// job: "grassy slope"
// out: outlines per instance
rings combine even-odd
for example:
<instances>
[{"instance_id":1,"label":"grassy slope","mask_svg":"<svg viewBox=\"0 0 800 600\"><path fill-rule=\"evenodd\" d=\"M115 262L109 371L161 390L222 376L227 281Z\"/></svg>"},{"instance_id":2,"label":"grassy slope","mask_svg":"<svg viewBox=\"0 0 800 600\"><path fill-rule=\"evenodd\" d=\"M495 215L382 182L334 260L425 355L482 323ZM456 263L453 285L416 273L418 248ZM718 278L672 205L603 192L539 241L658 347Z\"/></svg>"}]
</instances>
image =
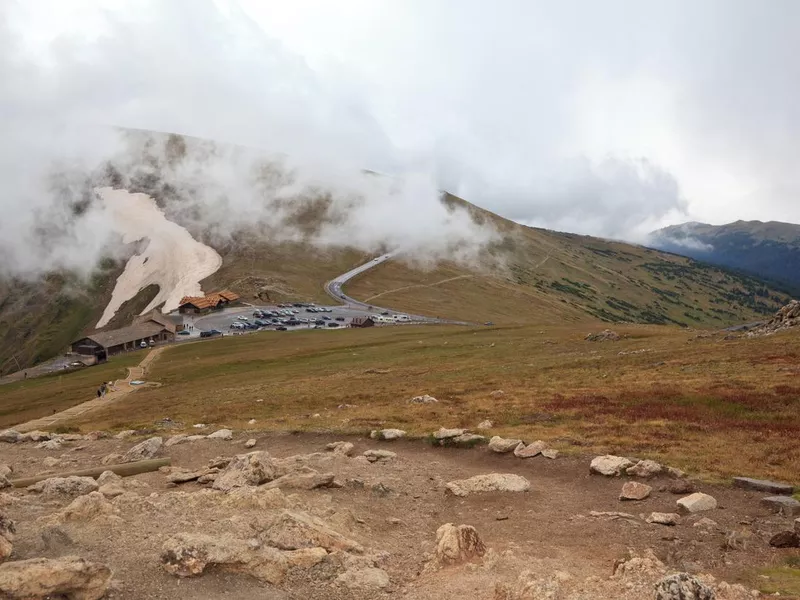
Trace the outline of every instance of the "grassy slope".
<instances>
[{"instance_id":1,"label":"grassy slope","mask_svg":"<svg viewBox=\"0 0 800 600\"><path fill-rule=\"evenodd\" d=\"M248 419L257 418L259 429L329 430L362 433L376 427L400 427L420 437L443 425L473 427L487 417L496 423L495 433L547 440L565 451L626 453L657 457L697 473L716 476L747 474L790 480L797 479L800 391L796 384L796 364L800 351L800 331L763 338L724 340L721 335L700 338L694 332L663 326L620 326L630 336L617 344L583 342L586 325L553 327L527 326L494 327L396 327L355 330L257 334L171 348L153 366L151 377L164 385L160 388L138 390L129 401L86 417L78 423L83 429L145 427L166 416L187 425L203 422L246 429ZM439 404L411 405L406 400L424 392L439 398ZM47 387L35 389L34 398L46 397Z\"/></svg>"}]
</instances>

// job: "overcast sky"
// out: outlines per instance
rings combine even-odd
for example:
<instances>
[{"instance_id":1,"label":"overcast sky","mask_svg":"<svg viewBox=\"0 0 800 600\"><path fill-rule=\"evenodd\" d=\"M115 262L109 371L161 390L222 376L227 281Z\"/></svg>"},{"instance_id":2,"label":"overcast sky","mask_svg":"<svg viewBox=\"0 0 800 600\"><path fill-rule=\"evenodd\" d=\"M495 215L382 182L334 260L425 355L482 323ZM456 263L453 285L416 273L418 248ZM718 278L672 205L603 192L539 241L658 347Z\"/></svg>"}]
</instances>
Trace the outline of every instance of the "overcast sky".
<instances>
[{"instance_id":1,"label":"overcast sky","mask_svg":"<svg viewBox=\"0 0 800 600\"><path fill-rule=\"evenodd\" d=\"M309 156L319 161L344 161L386 173L430 173L438 185L511 219L551 228L635 240L657 226L690 220L720 223L741 219L800 221L800 175L796 147L800 132L800 2L793 0L614 1L454 0L305 0L171 1L5 0L0 29L0 118L19 129L48 117L75 126L101 124L179 132Z\"/></svg>"}]
</instances>

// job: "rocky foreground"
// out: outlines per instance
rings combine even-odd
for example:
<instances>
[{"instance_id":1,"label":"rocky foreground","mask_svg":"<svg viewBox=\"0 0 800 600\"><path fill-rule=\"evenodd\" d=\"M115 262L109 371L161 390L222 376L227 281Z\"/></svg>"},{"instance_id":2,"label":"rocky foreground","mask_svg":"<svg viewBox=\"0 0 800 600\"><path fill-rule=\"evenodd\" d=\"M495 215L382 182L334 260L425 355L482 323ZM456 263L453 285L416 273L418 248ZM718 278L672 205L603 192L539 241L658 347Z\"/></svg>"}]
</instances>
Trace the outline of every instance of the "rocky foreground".
<instances>
[{"instance_id":1,"label":"rocky foreground","mask_svg":"<svg viewBox=\"0 0 800 600\"><path fill-rule=\"evenodd\" d=\"M18 599L61 597L82 600L105 598L356 598L482 598L500 600L580 599L737 600L758 596L746 586L725 584L760 566L779 562L800 543L800 505L790 497L791 485L742 478L736 488L704 485L658 462L610 455L586 459L560 457L543 443L492 437L486 447L471 448L476 433L443 428L430 436L437 448L406 440L397 428L374 432L371 440L340 441L320 436L235 434L225 429L208 434L145 435L141 432L53 435L43 432L0 432L0 597ZM122 465L157 466L156 459L171 463L152 471L122 477L112 472ZM97 468L97 476L68 475L87 468Z\"/></svg>"}]
</instances>

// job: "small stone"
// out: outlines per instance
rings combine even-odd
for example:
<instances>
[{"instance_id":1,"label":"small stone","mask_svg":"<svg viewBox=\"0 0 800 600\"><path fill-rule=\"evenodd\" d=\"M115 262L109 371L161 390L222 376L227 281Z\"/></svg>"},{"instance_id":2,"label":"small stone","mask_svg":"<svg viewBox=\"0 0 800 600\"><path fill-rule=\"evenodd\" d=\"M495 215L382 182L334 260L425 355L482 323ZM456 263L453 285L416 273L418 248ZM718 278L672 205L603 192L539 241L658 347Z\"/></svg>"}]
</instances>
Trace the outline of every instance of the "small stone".
<instances>
[{"instance_id":1,"label":"small stone","mask_svg":"<svg viewBox=\"0 0 800 600\"><path fill-rule=\"evenodd\" d=\"M62 449L62 443L60 439L52 439L45 441L41 442L35 447L38 449L42 449L54 451Z\"/></svg>"},{"instance_id":2,"label":"small stone","mask_svg":"<svg viewBox=\"0 0 800 600\"><path fill-rule=\"evenodd\" d=\"M189 443L206 439L206 435L197 434L196 435L192 435L188 436L185 440L188 444Z\"/></svg>"},{"instance_id":3,"label":"small stone","mask_svg":"<svg viewBox=\"0 0 800 600\"><path fill-rule=\"evenodd\" d=\"M665 470L668 476L672 477L677 479L685 477L685 472L680 469L673 467L666 467Z\"/></svg>"},{"instance_id":4,"label":"small stone","mask_svg":"<svg viewBox=\"0 0 800 600\"><path fill-rule=\"evenodd\" d=\"M495 436L490 439L488 447L494 452L499 453L506 453L514 451L519 445L524 443L520 440L511 438L503 438L499 436Z\"/></svg>"},{"instance_id":5,"label":"small stone","mask_svg":"<svg viewBox=\"0 0 800 600\"><path fill-rule=\"evenodd\" d=\"M406 431L399 429L384 429L377 432L377 439L381 440L390 441L402 438L406 436Z\"/></svg>"},{"instance_id":6,"label":"small stone","mask_svg":"<svg viewBox=\"0 0 800 600\"><path fill-rule=\"evenodd\" d=\"M48 469L51 469L57 465L60 464L61 460L57 458L51 457L45 457L42 462L43 466Z\"/></svg>"},{"instance_id":7,"label":"small stone","mask_svg":"<svg viewBox=\"0 0 800 600\"><path fill-rule=\"evenodd\" d=\"M391 582L387 573L382 569L375 567L364 567L356 569L349 569L339 575L336 579L336 583L343 585L354 590L382 589L388 587Z\"/></svg>"},{"instance_id":8,"label":"small stone","mask_svg":"<svg viewBox=\"0 0 800 600\"><path fill-rule=\"evenodd\" d=\"M462 497L474 493L497 492L527 492L530 488L530 482L524 477L514 474L505 474L493 473L491 474L479 475L463 480L458 480L452 481L446 484L446 493Z\"/></svg>"},{"instance_id":9,"label":"small stone","mask_svg":"<svg viewBox=\"0 0 800 600\"><path fill-rule=\"evenodd\" d=\"M28 491L45 495L53 495L76 496L90 493L98 490L98 483L91 477L87 477L70 476L65 478L59 477L54 477L43 480L28 487Z\"/></svg>"},{"instance_id":10,"label":"small stone","mask_svg":"<svg viewBox=\"0 0 800 600\"><path fill-rule=\"evenodd\" d=\"M442 440L457 437L465 434L466 430L457 428L449 429L440 426L440 429L433 433L433 437L438 440Z\"/></svg>"},{"instance_id":11,"label":"small stone","mask_svg":"<svg viewBox=\"0 0 800 600\"><path fill-rule=\"evenodd\" d=\"M778 548L800 548L800 535L792 531L783 531L774 535L769 541L770 546Z\"/></svg>"},{"instance_id":12,"label":"small stone","mask_svg":"<svg viewBox=\"0 0 800 600\"><path fill-rule=\"evenodd\" d=\"M478 424L477 429L480 430L487 430L492 428L494 423L490 420L485 420Z\"/></svg>"},{"instance_id":13,"label":"small stone","mask_svg":"<svg viewBox=\"0 0 800 600\"><path fill-rule=\"evenodd\" d=\"M677 525L680 521L680 515L673 513L668 513L652 512L650 516L646 518L646 522L656 524L671 526Z\"/></svg>"},{"instance_id":14,"label":"small stone","mask_svg":"<svg viewBox=\"0 0 800 600\"><path fill-rule=\"evenodd\" d=\"M619 499L624 501L629 500L637 501L646 499L650 494L652 490L652 487L648 485L633 481L628 481L623 486Z\"/></svg>"},{"instance_id":15,"label":"small stone","mask_svg":"<svg viewBox=\"0 0 800 600\"><path fill-rule=\"evenodd\" d=\"M246 441L244 445L247 448L253 448L256 444L257 443L255 439L251 438Z\"/></svg>"},{"instance_id":16,"label":"small stone","mask_svg":"<svg viewBox=\"0 0 800 600\"><path fill-rule=\"evenodd\" d=\"M554 449L546 449L541 452L543 457L550 459L556 459L559 455L559 451Z\"/></svg>"},{"instance_id":17,"label":"small stone","mask_svg":"<svg viewBox=\"0 0 800 600\"><path fill-rule=\"evenodd\" d=\"M761 499L761 504L769 509L773 512L778 513L784 516L789 517L800 515L800 502L791 497L783 496L774 496Z\"/></svg>"},{"instance_id":18,"label":"small stone","mask_svg":"<svg viewBox=\"0 0 800 600\"><path fill-rule=\"evenodd\" d=\"M626 469L626 473L629 475L646 478L650 478L661 473L663 469L662 465L657 462L647 459L649 460L641 460L635 465Z\"/></svg>"},{"instance_id":19,"label":"small stone","mask_svg":"<svg viewBox=\"0 0 800 600\"><path fill-rule=\"evenodd\" d=\"M123 458L121 454L116 453L112 453L107 455L101 459L100 463L105 466L110 465L121 463Z\"/></svg>"},{"instance_id":20,"label":"small stone","mask_svg":"<svg viewBox=\"0 0 800 600\"><path fill-rule=\"evenodd\" d=\"M438 401L437 399L429 395L425 394L426 395L418 396L414 397L409 400L410 403L422 404L437 403Z\"/></svg>"},{"instance_id":21,"label":"small stone","mask_svg":"<svg viewBox=\"0 0 800 600\"><path fill-rule=\"evenodd\" d=\"M123 440L128 438L132 436L136 433L134 430L123 430L114 435L115 439L119 440Z\"/></svg>"},{"instance_id":22,"label":"small stone","mask_svg":"<svg viewBox=\"0 0 800 600\"><path fill-rule=\"evenodd\" d=\"M706 517L703 517L693 524L693 527L709 529L718 527L718 523L715 521Z\"/></svg>"},{"instance_id":23,"label":"small stone","mask_svg":"<svg viewBox=\"0 0 800 600\"><path fill-rule=\"evenodd\" d=\"M465 433L454 438L449 438L440 441L440 444L463 447L471 447L477 444L485 442L486 437L477 434Z\"/></svg>"},{"instance_id":24,"label":"small stone","mask_svg":"<svg viewBox=\"0 0 800 600\"><path fill-rule=\"evenodd\" d=\"M800 535L800 518L794 520L794 532L799 535Z\"/></svg>"},{"instance_id":25,"label":"small stone","mask_svg":"<svg viewBox=\"0 0 800 600\"><path fill-rule=\"evenodd\" d=\"M258 451L237 456L227 464L221 472L216 475L213 485L214 489L228 492L235 488L257 486L272 480L278 476L278 468L274 460L264 451Z\"/></svg>"},{"instance_id":26,"label":"small stone","mask_svg":"<svg viewBox=\"0 0 800 600\"><path fill-rule=\"evenodd\" d=\"M608 476L619 476L621 472L634 464L632 461L626 458L612 455L604 455L596 457L591 461L590 468L590 473Z\"/></svg>"},{"instance_id":27,"label":"small stone","mask_svg":"<svg viewBox=\"0 0 800 600\"><path fill-rule=\"evenodd\" d=\"M383 482L377 482L371 486L372 492L382 497L390 496L392 490L386 486Z\"/></svg>"},{"instance_id":28,"label":"small stone","mask_svg":"<svg viewBox=\"0 0 800 600\"><path fill-rule=\"evenodd\" d=\"M467 525L456 526L451 523L447 523L438 528L436 535L436 559L439 564L446 565L459 564L473 559L482 557L486 552L486 548L474 527Z\"/></svg>"},{"instance_id":29,"label":"small stone","mask_svg":"<svg viewBox=\"0 0 800 600\"><path fill-rule=\"evenodd\" d=\"M693 482L687 479L678 479L670 483L668 487L668 491L673 494L681 495L694 493L697 490Z\"/></svg>"},{"instance_id":30,"label":"small stone","mask_svg":"<svg viewBox=\"0 0 800 600\"><path fill-rule=\"evenodd\" d=\"M386 450L374 449L376 450L368 450L363 453L363 456L366 457L369 462L373 462L389 460L394 458L397 456L396 453Z\"/></svg>"},{"instance_id":31,"label":"small stone","mask_svg":"<svg viewBox=\"0 0 800 600\"><path fill-rule=\"evenodd\" d=\"M718 508L716 499L709 495L698 492L677 500L678 512L682 514L686 514L706 511Z\"/></svg>"},{"instance_id":32,"label":"small stone","mask_svg":"<svg viewBox=\"0 0 800 600\"><path fill-rule=\"evenodd\" d=\"M543 452L547 447L546 443L540 440L538 440L526 446L522 445L518 445L513 451L515 456L521 458L529 458L534 457Z\"/></svg>"},{"instance_id":33,"label":"small stone","mask_svg":"<svg viewBox=\"0 0 800 600\"><path fill-rule=\"evenodd\" d=\"M345 456L352 456L354 446L351 442L340 441L338 442L333 442L326 445L326 450L338 455Z\"/></svg>"},{"instance_id":34,"label":"small stone","mask_svg":"<svg viewBox=\"0 0 800 600\"><path fill-rule=\"evenodd\" d=\"M210 439L231 440L233 437L233 432L229 429L220 429L208 435L207 438Z\"/></svg>"},{"instance_id":35,"label":"small stone","mask_svg":"<svg viewBox=\"0 0 800 600\"><path fill-rule=\"evenodd\" d=\"M22 434L19 441L26 442L37 442L46 441L51 439L51 434L47 432L36 430Z\"/></svg>"},{"instance_id":36,"label":"small stone","mask_svg":"<svg viewBox=\"0 0 800 600\"><path fill-rule=\"evenodd\" d=\"M744 477L733 477L733 486L738 488L747 489L768 493L791 496L794 492L794 487L789 484L782 483L766 480L762 480Z\"/></svg>"},{"instance_id":37,"label":"small stone","mask_svg":"<svg viewBox=\"0 0 800 600\"><path fill-rule=\"evenodd\" d=\"M490 395L492 397L501 397L505 395L504 391L500 389L491 392Z\"/></svg>"},{"instance_id":38,"label":"small stone","mask_svg":"<svg viewBox=\"0 0 800 600\"><path fill-rule=\"evenodd\" d=\"M167 439L165 443L165 447L170 447L187 442L189 436L185 434L178 434Z\"/></svg>"},{"instance_id":39,"label":"small stone","mask_svg":"<svg viewBox=\"0 0 800 600\"><path fill-rule=\"evenodd\" d=\"M159 454L163 444L163 438L156 436L143 441L129 449L122 457L122 462L126 463L149 459L153 458Z\"/></svg>"},{"instance_id":40,"label":"small stone","mask_svg":"<svg viewBox=\"0 0 800 600\"><path fill-rule=\"evenodd\" d=\"M248 421L249 426L250 425L253 425L257 423L256 419L253 418Z\"/></svg>"}]
</instances>

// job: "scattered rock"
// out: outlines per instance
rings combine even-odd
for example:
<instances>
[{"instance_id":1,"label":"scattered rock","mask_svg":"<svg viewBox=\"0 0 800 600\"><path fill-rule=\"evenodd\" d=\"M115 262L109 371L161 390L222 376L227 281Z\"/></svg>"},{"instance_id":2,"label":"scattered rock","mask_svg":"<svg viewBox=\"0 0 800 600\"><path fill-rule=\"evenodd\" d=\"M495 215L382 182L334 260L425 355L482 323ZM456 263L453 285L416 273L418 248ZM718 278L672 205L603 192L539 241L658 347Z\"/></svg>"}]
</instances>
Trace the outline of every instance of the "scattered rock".
<instances>
[{"instance_id":1,"label":"scattered rock","mask_svg":"<svg viewBox=\"0 0 800 600\"><path fill-rule=\"evenodd\" d=\"M446 484L446 492L456 496L462 497L473 493L496 492L527 492L530 488L530 482L525 478L519 475L513 474L505 474L493 473L491 474L479 475L463 480L456 480Z\"/></svg>"},{"instance_id":2,"label":"scattered rock","mask_svg":"<svg viewBox=\"0 0 800 600\"><path fill-rule=\"evenodd\" d=\"M439 430L433 433L433 437L437 440L443 440L460 436L465 434L467 430L458 428L448 429L441 426Z\"/></svg>"},{"instance_id":3,"label":"scattered rock","mask_svg":"<svg viewBox=\"0 0 800 600\"><path fill-rule=\"evenodd\" d=\"M608 329L606 329L598 333L591 333L586 336L584 340L594 342L601 341L617 341L621 339L619 335L615 332Z\"/></svg>"},{"instance_id":4,"label":"scattered rock","mask_svg":"<svg viewBox=\"0 0 800 600\"><path fill-rule=\"evenodd\" d=\"M783 531L773 535L769 541L770 546L778 548L800 548L800 535L799 535L793 531Z\"/></svg>"},{"instance_id":5,"label":"scattered rock","mask_svg":"<svg viewBox=\"0 0 800 600\"><path fill-rule=\"evenodd\" d=\"M494 423L490 420L485 420L478 424L477 429L480 430L487 430L492 428Z\"/></svg>"},{"instance_id":6,"label":"scattered rock","mask_svg":"<svg viewBox=\"0 0 800 600\"><path fill-rule=\"evenodd\" d=\"M0 565L0 597L12 600L27 600L40 598L65 597L71 600L98 600L105 595L112 577L111 569L102 564L88 562L76 556L67 556L56 559L38 558L27 560L10 562Z\"/></svg>"},{"instance_id":7,"label":"scattered rock","mask_svg":"<svg viewBox=\"0 0 800 600\"><path fill-rule=\"evenodd\" d=\"M156 436L143 441L129 449L123 456L121 462L126 463L149 459L153 458L159 454L163 444L163 438Z\"/></svg>"},{"instance_id":8,"label":"scattered rock","mask_svg":"<svg viewBox=\"0 0 800 600\"><path fill-rule=\"evenodd\" d=\"M670 477L677 479L682 478L686 476L685 472L680 469L673 467L668 467L664 467L666 472Z\"/></svg>"},{"instance_id":9,"label":"scattered rock","mask_svg":"<svg viewBox=\"0 0 800 600\"><path fill-rule=\"evenodd\" d=\"M366 567L357 569L348 569L336 578L336 582L354 590L381 589L388 587L391 582L388 574L382 569L375 567Z\"/></svg>"},{"instance_id":10,"label":"scattered rock","mask_svg":"<svg viewBox=\"0 0 800 600\"><path fill-rule=\"evenodd\" d=\"M323 487L332 487L335 476L333 473L329 473L321 474L315 470L308 467L303 467L296 471L282 476L270 482L260 486L265 489L280 488L299 489L310 490Z\"/></svg>"},{"instance_id":11,"label":"scattered rock","mask_svg":"<svg viewBox=\"0 0 800 600\"><path fill-rule=\"evenodd\" d=\"M636 501L646 499L650 494L652 490L651 486L641 483L633 481L628 481L623 486L619 499L625 501L631 500Z\"/></svg>"},{"instance_id":12,"label":"scattered rock","mask_svg":"<svg viewBox=\"0 0 800 600\"><path fill-rule=\"evenodd\" d=\"M116 453L111 453L102 458L100 462L103 466L107 465L120 464L123 460L123 455Z\"/></svg>"},{"instance_id":13,"label":"scattered rock","mask_svg":"<svg viewBox=\"0 0 800 600\"><path fill-rule=\"evenodd\" d=\"M762 480L744 477L733 477L733 486L738 488L747 489L768 493L791 496L794 492L794 487L789 484L780 483L767 480Z\"/></svg>"},{"instance_id":14,"label":"scattered rock","mask_svg":"<svg viewBox=\"0 0 800 600\"><path fill-rule=\"evenodd\" d=\"M800 518L794 520L794 532L799 535L800 535Z\"/></svg>"},{"instance_id":15,"label":"scattered rock","mask_svg":"<svg viewBox=\"0 0 800 600\"><path fill-rule=\"evenodd\" d=\"M188 577L200 575L208 565L214 565L233 572L243 572L267 583L278 584L282 582L292 565L313 566L326 558L327 552L321 548L308 549L296 552L282 552L273 548L252 544L247 540L240 540L227 536L217 536L183 533L169 538L162 547L161 562L164 569L171 574L181 577Z\"/></svg>"},{"instance_id":16,"label":"scattered rock","mask_svg":"<svg viewBox=\"0 0 800 600\"><path fill-rule=\"evenodd\" d=\"M456 526L448 522L437 529L436 536L436 561L443 565L459 564L482 556L486 553L486 548L474 527L467 525Z\"/></svg>"},{"instance_id":17,"label":"scattered rock","mask_svg":"<svg viewBox=\"0 0 800 600\"><path fill-rule=\"evenodd\" d=\"M251 419L247 421L249 425L253 425L257 423L256 419L252 418Z\"/></svg>"},{"instance_id":18,"label":"scattered rock","mask_svg":"<svg viewBox=\"0 0 800 600\"><path fill-rule=\"evenodd\" d=\"M367 458L368 461L373 463L378 461L382 461L392 459L396 457L396 453L387 450L375 449L373 450L368 450L363 453L363 456Z\"/></svg>"},{"instance_id":19,"label":"scattered rock","mask_svg":"<svg viewBox=\"0 0 800 600\"><path fill-rule=\"evenodd\" d=\"M406 436L406 432L404 430L396 429L384 429L382 430L375 430L371 432L370 437L372 439L390 441L402 438Z\"/></svg>"},{"instance_id":20,"label":"scattered rock","mask_svg":"<svg viewBox=\"0 0 800 600\"><path fill-rule=\"evenodd\" d=\"M332 452L337 455L346 456L352 456L354 448L354 446L351 442L340 441L338 442L334 442L326 445L326 450Z\"/></svg>"},{"instance_id":21,"label":"scattered rock","mask_svg":"<svg viewBox=\"0 0 800 600\"><path fill-rule=\"evenodd\" d=\"M11 554L13 548L12 544L16 530L14 521L1 512L0 513L0 563L3 563Z\"/></svg>"},{"instance_id":22,"label":"scattered rock","mask_svg":"<svg viewBox=\"0 0 800 600\"><path fill-rule=\"evenodd\" d=\"M51 439L51 434L47 432L35 430L35 431L28 432L21 435L19 441L26 442L37 442L46 441Z\"/></svg>"},{"instance_id":23,"label":"scattered rock","mask_svg":"<svg viewBox=\"0 0 800 600\"><path fill-rule=\"evenodd\" d=\"M634 521L640 520L634 515L628 513L613 511L590 511L589 516L596 518L604 518L612 520L623 519Z\"/></svg>"},{"instance_id":24,"label":"scattered rock","mask_svg":"<svg viewBox=\"0 0 800 600\"><path fill-rule=\"evenodd\" d=\"M429 395L425 394L426 395L417 396L410 399L409 402L412 403L422 404L437 403L438 401L437 399Z\"/></svg>"},{"instance_id":25,"label":"scattered rock","mask_svg":"<svg viewBox=\"0 0 800 600\"><path fill-rule=\"evenodd\" d=\"M676 526L680 521L680 516L676 513L667 513L653 512L645 519L649 523L658 524L670 526Z\"/></svg>"},{"instance_id":26,"label":"scattered rock","mask_svg":"<svg viewBox=\"0 0 800 600\"><path fill-rule=\"evenodd\" d=\"M114 435L113 438L119 440L123 440L135 435L136 432L133 430L123 430Z\"/></svg>"},{"instance_id":27,"label":"scattered rock","mask_svg":"<svg viewBox=\"0 0 800 600\"><path fill-rule=\"evenodd\" d=\"M693 523L693 527L709 529L718 527L718 523L715 521L706 517L704 517Z\"/></svg>"},{"instance_id":28,"label":"scattered rock","mask_svg":"<svg viewBox=\"0 0 800 600\"><path fill-rule=\"evenodd\" d=\"M349 552L362 553L364 549L360 544L347 538L334 530L318 518L302 512L289 510L283 510L280 514L264 533L266 543L274 547L285 550L295 550L305 548L322 547L329 551L339 550Z\"/></svg>"},{"instance_id":29,"label":"scattered rock","mask_svg":"<svg viewBox=\"0 0 800 600\"><path fill-rule=\"evenodd\" d=\"M501 397L505 395L504 391L500 389L492 391L489 395L492 397Z\"/></svg>"},{"instance_id":30,"label":"scattered rock","mask_svg":"<svg viewBox=\"0 0 800 600\"><path fill-rule=\"evenodd\" d=\"M641 460L633 466L627 468L625 472L629 475L646 478L650 478L659 474L664 470L660 463L647 459L649 460Z\"/></svg>"},{"instance_id":31,"label":"scattered rock","mask_svg":"<svg viewBox=\"0 0 800 600\"><path fill-rule=\"evenodd\" d=\"M233 432L229 429L220 429L208 435L206 439L218 439L227 441L233 439Z\"/></svg>"},{"instance_id":32,"label":"scattered rock","mask_svg":"<svg viewBox=\"0 0 800 600\"><path fill-rule=\"evenodd\" d=\"M98 490L98 483L91 477L70 476L65 478L59 477L49 478L36 483L28 487L26 490L44 495L52 495L77 496L87 494Z\"/></svg>"},{"instance_id":33,"label":"scattered rock","mask_svg":"<svg viewBox=\"0 0 800 600\"><path fill-rule=\"evenodd\" d=\"M546 450L547 446L545 442L538 440L526 446L523 444L517 446L514 450L514 455L520 458L527 458L534 457Z\"/></svg>"},{"instance_id":34,"label":"scattered rock","mask_svg":"<svg viewBox=\"0 0 800 600\"><path fill-rule=\"evenodd\" d=\"M559 451L554 449L546 449L541 452L541 453L543 457L550 459L556 459L559 455Z\"/></svg>"},{"instance_id":35,"label":"scattered rock","mask_svg":"<svg viewBox=\"0 0 800 600\"><path fill-rule=\"evenodd\" d=\"M244 445L246 449L247 448L252 448L257 444L256 439L251 438L246 441Z\"/></svg>"},{"instance_id":36,"label":"scattered rock","mask_svg":"<svg viewBox=\"0 0 800 600\"><path fill-rule=\"evenodd\" d=\"M264 451L258 451L237 456L227 464L224 468L216 477L212 486L214 489L226 491L239 487L260 485L274 479L280 475L273 459Z\"/></svg>"},{"instance_id":37,"label":"scattered rock","mask_svg":"<svg viewBox=\"0 0 800 600\"><path fill-rule=\"evenodd\" d=\"M716 499L709 495L697 492L678 500L677 499L678 512L681 514L685 514L701 512L711 510L717 508L717 503Z\"/></svg>"},{"instance_id":38,"label":"scattered rock","mask_svg":"<svg viewBox=\"0 0 800 600\"><path fill-rule=\"evenodd\" d=\"M206 439L207 436L200 434L196 434L194 435L190 435L186 438L185 442L193 442L202 440Z\"/></svg>"},{"instance_id":39,"label":"scattered rock","mask_svg":"<svg viewBox=\"0 0 800 600\"><path fill-rule=\"evenodd\" d=\"M10 477L13 472L12 466L4 464L0 463L0 476ZM51 457L48 457L44 460L46 460Z\"/></svg>"},{"instance_id":40,"label":"scattered rock","mask_svg":"<svg viewBox=\"0 0 800 600\"><path fill-rule=\"evenodd\" d=\"M55 438L49 440L38 443L36 447L38 449L42 449L54 451L62 449L62 440Z\"/></svg>"},{"instance_id":41,"label":"scattered rock","mask_svg":"<svg viewBox=\"0 0 800 600\"><path fill-rule=\"evenodd\" d=\"M508 439L497 436L493 436L489 442L488 448L493 451L499 453L507 453L515 450L518 446L523 445L522 440L516 439Z\"/></svg>"},{"instance_id":42,"label":"scattered rock","mask_svg":"<svg viewBox=\"0 0 800 600\"><path fill-rule=\"evenodd\" d=\"M626 458L612 455L604 455L596 457L591 461L590 468L590 473L608 476L618 476L626 469L634 464L632 461Z\"/></svg>"},{"instance_id":43,"label":"scattered rock","mask_svg":"<svg viewBox=\"0 0 800 600\"><path fill-rule=\"evenodd\" d=\"M800 514L800 502L791 497L783 496L774 496L761 499L761 504L769 509L773 512L778 513L787 517L792 517Z\"/></svg>"},{"instance_id":44,"label":"scattered rock","mask_svg":"<svg viewBox=\"0 0 800 600\"><path fill-rule=\"evenodd\" d=\"M79 496L66 507L56 515L57 521L62 523L67 522L87 522L100 517L113 515L118 512L102 493L98 492L92 492L86 495Z\"/></svg>"},{"instance_id":45,"label":"scattered rock","mask_svg":"<svg viewBox=\"0 0 800 600\"><path fill-rule=\"evenodd\" d=\"M184 434L178 434L170 437L165 443L165 447L172 447L172 446L187 442L188 435Z\"/></svg>"},{"instance_id":46,"label":"scattered rock","mask_svg":"<svg viewBox=\"0 0 800 600\"><path fill-rule=\"evenodd\" d=\"M778 311L773 318L759 327L747 332L747 337L754 337L770 335L782 330L797 326L800 322L800 301L796 300L792 300Z\"/></svg>"},{"instance_id":47,"label":"scattered rock","mask_svg":"<svg viewBox=\"0 0 800 600\"><path fill-rule=\"evenodd\" d=\"M15 430L11 429L7 429L0 432L0 442L11 443L17 443L21 441L22 435Z\"/></svg>"},{"instance_id":48,"label":"scattered rock","mask_svg":"<svg viewBox=\"0 0 800 600\"><path fill-rule=\"evenodd\" d=\"M175 471L169 474L166 479L168 483L180 484L196 480L207 473L207 469L192 471L182 470Z\"/></svg>"},{"instance_id":49,"label":"scattered rock","mask_svg":"<svg viewBox=\"0 0 800 600\"><path fill-rule=\"evenodd\" d=\"M0 474L0 489L3 489L12 487L12 485L10 481L6 475Z\"/></svg>"},{"instance_id":50,"label":"scattered rock","mask_svg":"<svg viewBox=\"0 0 800 600\"><path fill-rule=\"evenodd\" d=\"M54 467L59 464L60 464L61 460L54 457L45 457L42 462L42 464L46 469L50 469Z\"/></svg>"},{"instance_id":51,"label":"scattered rock","mask_svg":"<svg viewBox=\"0 0 800 600\"><path fill-rule=\"evenodd\" d=\"M478 444L485 442L486 438L483 436L477 434L465 433L464 434L454 437L438 441L440 445L463 447L472 447Z\"/></svg>"},{"instance_id":52,"label":"scattered rock","mask_svg":"<svg viewBox=\"0 0 800 600\"><path fill-rule=\"evenodd\" d=\"M696 488L693 482L689 480L685 479L679 479L670 483L668 487L668 491L673 494L690 494L695 492Z\"/></svg>"},{"instance_id":53,"label":"scattered rock","mask_svg":"<svg viewBox=\"0 0 800 600\"><path fill-rule=\"evenodd\" d=\"M674 574L663 578L656 584L655 589L656 593L655 600L715 600L715 594L713 590L705 585L697 578L684 572Z\"/></svg>"}]
</instances>

